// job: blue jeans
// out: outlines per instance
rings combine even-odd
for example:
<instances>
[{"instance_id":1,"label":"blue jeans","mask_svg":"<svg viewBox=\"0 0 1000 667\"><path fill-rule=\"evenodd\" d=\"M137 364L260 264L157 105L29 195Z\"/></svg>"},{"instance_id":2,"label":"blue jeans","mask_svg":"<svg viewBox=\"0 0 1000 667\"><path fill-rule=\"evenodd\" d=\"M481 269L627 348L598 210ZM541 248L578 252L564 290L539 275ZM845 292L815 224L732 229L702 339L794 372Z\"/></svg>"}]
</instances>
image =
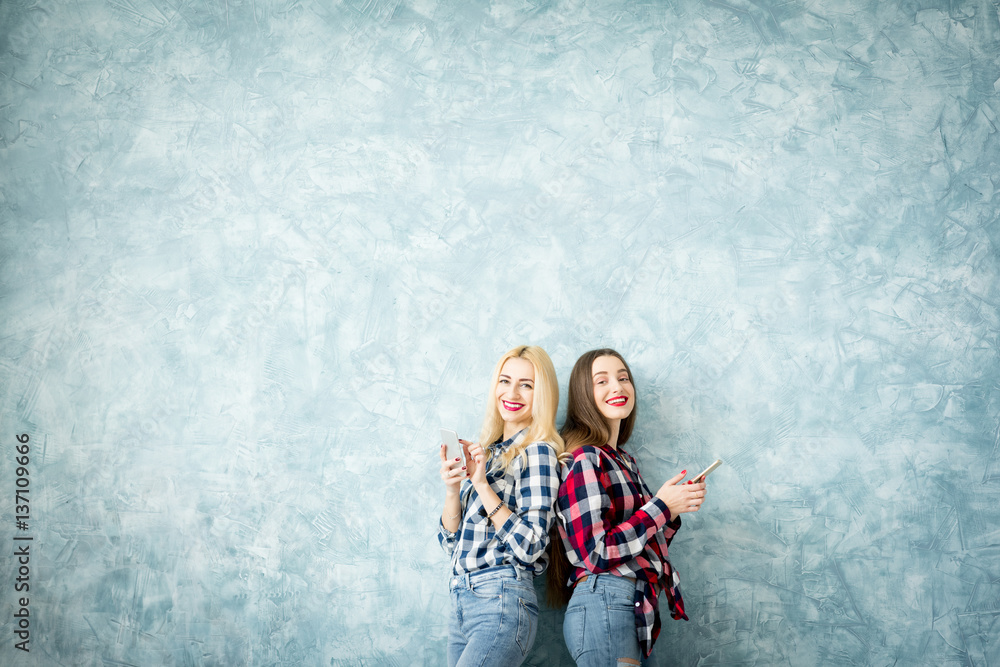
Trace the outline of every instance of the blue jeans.
<instances>
[{"instance_id":1,"label":"blue jeans","mask_svg":"<svg viewBox=\"0 0 1000 667\"><path fill-rule=\"evenodd\" d=\"M586 580L577 584L565 613L563 628L564 637L569 653L579 667L633 667L648 664L639 646L634 609L635 582L629 579L609 574L590 574Z\"/></svg>"},{"instance_id":2,"label":"blue jeans","mask_svg":"<svg viewBox=\"0 0 1000 667\"><path fill-rule=\"evenodd\" d=\"M452 577L450 585L453 607L449 631L448 652L448 664L452 667L515 667L523 662L534 641L537 628L538 609L531 574L509 565L493 567L473 573Z\"/></svg>"}]
</instances>

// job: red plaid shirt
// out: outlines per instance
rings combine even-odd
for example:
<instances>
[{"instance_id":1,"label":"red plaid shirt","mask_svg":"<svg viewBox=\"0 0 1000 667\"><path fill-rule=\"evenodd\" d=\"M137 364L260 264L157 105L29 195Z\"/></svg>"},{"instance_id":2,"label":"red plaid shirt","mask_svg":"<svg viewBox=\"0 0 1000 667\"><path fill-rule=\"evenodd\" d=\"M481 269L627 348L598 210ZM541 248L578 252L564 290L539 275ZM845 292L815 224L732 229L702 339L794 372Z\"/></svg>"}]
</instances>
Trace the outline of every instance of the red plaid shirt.
<instances>
[{"instance_id":1,"label":"red plaid shirt","mask_svg":"<svg viewBox=\"0 0 1000 667\"><path fill-rule=\"evenodd\" d=\"M657 596L660 589L665 590L673 619L687 620L679 587L679 579L668 559L668 545L682 522L679 516L671 521L668 506L651 493L639 473L635 459L621 448L584 446L572 451L573 460L562 469L562 480L556 504L560 533L569 561L575 567L568 584L573 586L580 577L590 574L608 573L636 578L635 611L638 640L645 654L649 655L660 630Z\"/></svg>"}]
</instances>

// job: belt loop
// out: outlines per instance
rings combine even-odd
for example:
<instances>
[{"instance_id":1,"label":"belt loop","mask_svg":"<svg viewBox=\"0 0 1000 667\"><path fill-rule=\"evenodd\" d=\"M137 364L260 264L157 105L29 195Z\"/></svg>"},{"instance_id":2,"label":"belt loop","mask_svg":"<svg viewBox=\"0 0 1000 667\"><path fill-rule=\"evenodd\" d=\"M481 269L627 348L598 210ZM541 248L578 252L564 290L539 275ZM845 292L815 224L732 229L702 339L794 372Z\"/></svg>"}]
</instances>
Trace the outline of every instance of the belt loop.
<instances>
[{"instance_id":1,"label":"belt loop","mask_svg":"<svg viewBox=\"0 0 1000 667\"><path fill-rule=\"evenodd\" d=\"M462 577L464 580L466 588L470 590L472 589L471 573L467 572Z\"/></svg>"},{"instance_id":2,"label":"belt loop","mask_svg":"<svg viewBox=\"0 0 1000 667\"><path fill-rule=\"evenodd\" d=\"M597 584L599 575L595 574L591 574L588 578L587 582L585 582L591 592L595 591Z\"/></svg>"}]
</instances>

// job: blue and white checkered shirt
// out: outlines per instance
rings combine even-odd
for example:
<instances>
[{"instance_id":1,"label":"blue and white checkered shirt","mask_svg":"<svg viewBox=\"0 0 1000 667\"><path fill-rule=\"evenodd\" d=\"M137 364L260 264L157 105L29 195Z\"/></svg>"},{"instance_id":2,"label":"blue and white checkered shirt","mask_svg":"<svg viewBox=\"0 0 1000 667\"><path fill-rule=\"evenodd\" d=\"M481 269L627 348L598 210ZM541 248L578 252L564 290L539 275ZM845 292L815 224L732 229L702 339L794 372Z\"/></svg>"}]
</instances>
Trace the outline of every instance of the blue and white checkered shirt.
<instances>
[{"instance_id":1,"label":"blue and white checkered shirt","mask_svg":"<svg viewBox=\"0 0 1000 667\"><path fill-rule=\"evenodd\" d=\"M439 522L439 541L451 558L453 573L459 575L507 563L538 575L546 569L549 531L554 519L553 507L559 488L559 465L555 449L546 442L533 442L525 448L526 461L520 456L516 456L505 471L500 470L500 457L504 451L523 442L527 430L522 430L506 441L497 441L489 446L490 457L487 463L486 475L491 487L512 513L498 530L487 516L487 510L469 479L462 482L460 496L463 516L457 533L448 532Z\"/></svg>"}]
</instances>

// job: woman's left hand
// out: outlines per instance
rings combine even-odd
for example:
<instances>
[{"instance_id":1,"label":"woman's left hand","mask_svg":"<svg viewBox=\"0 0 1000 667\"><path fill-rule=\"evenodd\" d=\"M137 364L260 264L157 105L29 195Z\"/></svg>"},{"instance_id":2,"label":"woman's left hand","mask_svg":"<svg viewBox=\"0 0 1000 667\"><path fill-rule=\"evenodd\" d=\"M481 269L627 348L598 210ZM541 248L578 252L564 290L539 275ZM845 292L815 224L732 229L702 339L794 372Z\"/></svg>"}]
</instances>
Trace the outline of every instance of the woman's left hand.
<instances>
[{"instance_id":1,"label":"woman's left hand","mask_svg":"<svg viewBox=\"0 0 1000 667\"><path fill-rule=\"evenodd\" d=\"M479 486L487 483L486 472L488 454L481 445L480 443L468 443L465 441L461 441L464 445L468 444L467 455L467 465L470 475L470 480L474 486Z\"/></svg>"},{"instance_id":2,"label":"woman's left hand","mask_svg":"<svg viewBox=\"0 0 1000 667\"><path fill-rule=\"evenodd\" d=\"M490 519L498 529L512 513L489 483L486 473L488 467L489 451L477 443L472 443L469 447L467 454L467 465L470 472L470 479L478 494L482 503L484 515L492 511Z\"/></svg>"},{"instance_id":3,"label":"woman's left hand","mask_svg":"<svg viewBox=\"0 0 1000 667\"><path fill-rule=\"evenodd\" d=\"M692 480L684 484L678 484L687 471L683 471L674 477L666 481L655 494L660 499L667 505L672 518L682 513L697 512L704 501L705 491L706 486L704 482L694 483Z\"/></svg>"},{"instance_id":4,"label":"woman's left hand","mask_svg":"<svg viewBox=\"0 0 1000 667\"><path fill-rule=\"evenodd\" d=\"M463 449L464 457L468 474L470 480L477 467L476 463L473 457L470 453L470 448L476 444L466 440L458 439Z\"/></svg>"}]
</instances>

